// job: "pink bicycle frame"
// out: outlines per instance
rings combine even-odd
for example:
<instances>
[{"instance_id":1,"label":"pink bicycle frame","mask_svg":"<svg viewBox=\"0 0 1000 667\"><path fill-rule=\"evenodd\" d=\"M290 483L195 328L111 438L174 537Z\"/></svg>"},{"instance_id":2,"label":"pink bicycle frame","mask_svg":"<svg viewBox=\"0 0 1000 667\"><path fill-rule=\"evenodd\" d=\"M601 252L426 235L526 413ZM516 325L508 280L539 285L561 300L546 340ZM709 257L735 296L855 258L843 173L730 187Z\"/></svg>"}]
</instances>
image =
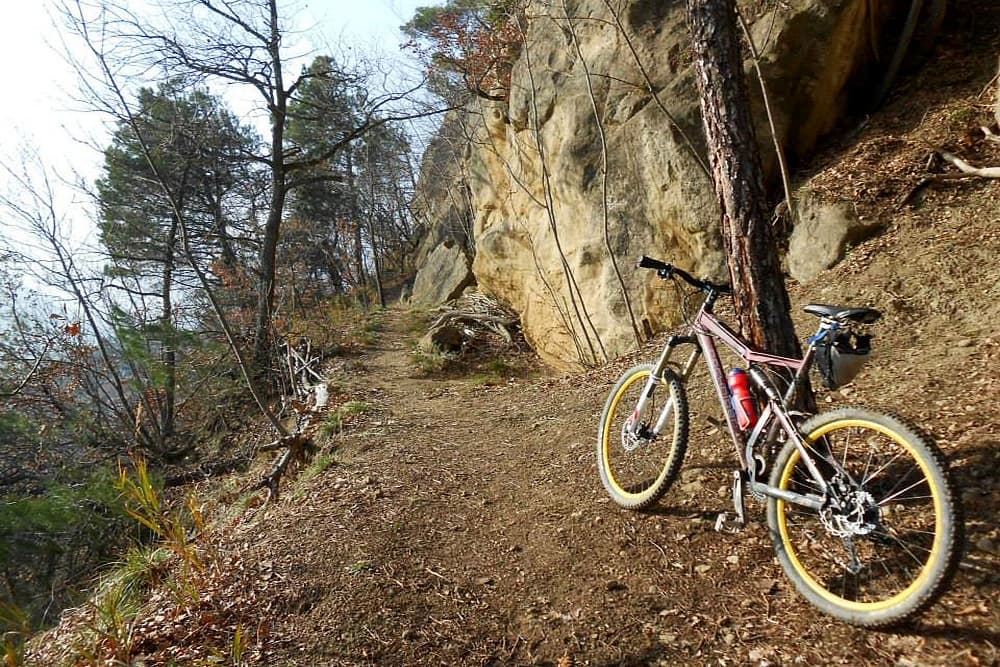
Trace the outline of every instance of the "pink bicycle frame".
<instances>
[{"instance_id":1,"label":"pink bicycle frame","mask_svg":"<svg viewBox=\"0 0 1000 667\"><path fill-rule=\"evenodd\" d=\"M716 344L716 339L734 352L748 364L760 364L788 368L795 372L795 377L784 398L777 394L768 397L778 402L788 403L810 365L813 352L811 345L802 359L795 359L761 352L753 348L734 331L703 307L699 311L692 324L691 331L694 335L670 337L649 381L656 382L662 375L673 348L684 343L695 344L695 349L681 371L681 378L687 379L700 354L704 354L717 397L723 408L729 430L743 470L748 469L750 454L748 444L757 442L764 427L771 422L772 410L770 401L765 406L755 429L748 436L740 429L731 401L725 374ZM778 410L776 415L780 424L791 431L794 427L783 410ZM655 434L661 432L669 417L669 408L664 410L654 429Z\"/></svg>"}]
</instances>

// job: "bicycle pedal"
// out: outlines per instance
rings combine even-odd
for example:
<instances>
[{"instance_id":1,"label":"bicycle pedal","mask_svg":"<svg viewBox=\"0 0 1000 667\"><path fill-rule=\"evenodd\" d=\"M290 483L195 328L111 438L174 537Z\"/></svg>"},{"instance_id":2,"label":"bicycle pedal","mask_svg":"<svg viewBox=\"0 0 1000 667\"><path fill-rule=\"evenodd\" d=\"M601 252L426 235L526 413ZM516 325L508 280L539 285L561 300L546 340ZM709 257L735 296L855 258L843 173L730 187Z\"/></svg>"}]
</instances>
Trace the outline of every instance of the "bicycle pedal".
<instances>
[{"instance_id":1,"label":"bicycle pedal","mask_svg":"<svg viewBox=\"0 0 1000 667\"><path fill-rule=\"evenodd\" d=\"M714 528L716 532L723 532L735 534L741 532L745 527L746 523L737 519L730 520L727 512L720 512L717 517Z\"/></svg>"},{"instance_id":2,"label":"bicycle pedal","mask_svg":"<svg viewBox=\"0 0 1000 667\"><path fill-rule=\"evenodd\" d=\"M745 474L741 471L734 471L734 476L732 490L732 496L736 518L735 520L741 525L745 524L744 484Z\"/></svg>"}]
</instances>

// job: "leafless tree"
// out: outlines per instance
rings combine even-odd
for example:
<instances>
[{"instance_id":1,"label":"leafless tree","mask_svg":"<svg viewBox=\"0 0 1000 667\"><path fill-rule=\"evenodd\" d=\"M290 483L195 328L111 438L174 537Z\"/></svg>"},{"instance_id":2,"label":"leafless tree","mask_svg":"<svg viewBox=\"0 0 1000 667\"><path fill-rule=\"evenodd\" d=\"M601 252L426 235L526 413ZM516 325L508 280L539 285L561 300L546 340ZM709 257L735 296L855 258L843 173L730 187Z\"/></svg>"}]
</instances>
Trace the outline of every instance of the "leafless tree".
<instances>
[{"instance_id":1,"label":"leafless tree","mask_svg":"<svg viewBox=\"0 0 1000 667\"><path fill-rule=\"evenodd\" d=\"M269 135L264 149L247 157L263 166L269 177L269 197L258 254L257 297L253 336L253 364L258 377L268 368L272 334L271 325L275 307L276 255L287 199L291 190L319 180L343 178L343 174L320 169L365 133L390 121L437 113L441 109L398 111L398 103L414 91L367 95L355 123L334 140L328 142L323 152L304 155L299 147L289 144L286 131L290 118L290 106L303 84L320 76L362 81L367 73L329 60L330 69L304 68L297 74L291 73L292 63L308 54L297 42L291 19L276 0L164 0L154 3L158 10L139 13L120 0L63 0L62 10L71 31L85 39L107 64L107 72L124 82L124 75L169 77L207 85L233 84L253 92L269 120Z\"/></svg>"}]
</instances>

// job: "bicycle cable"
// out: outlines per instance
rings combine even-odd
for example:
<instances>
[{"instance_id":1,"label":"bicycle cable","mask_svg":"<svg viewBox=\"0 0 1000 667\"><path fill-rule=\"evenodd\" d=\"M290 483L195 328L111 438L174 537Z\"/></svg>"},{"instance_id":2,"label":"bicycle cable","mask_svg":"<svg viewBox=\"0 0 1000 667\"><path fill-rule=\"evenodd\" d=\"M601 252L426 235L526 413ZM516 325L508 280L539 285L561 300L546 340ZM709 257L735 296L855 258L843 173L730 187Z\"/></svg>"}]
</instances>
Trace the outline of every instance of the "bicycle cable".
<instances>
[{"instance_id":1,"label":"bicycle cable","mask_svg":"<svg viewBox=\"0 0 1000 667\"><path fill-rule=\"evenodd\" d=\"M690 301L690 293L683 288L675 276L671 281L676 291L679 296L682 315L685 325L691 326L693 322L689 301Z\"/></svg>"}]
</instances>

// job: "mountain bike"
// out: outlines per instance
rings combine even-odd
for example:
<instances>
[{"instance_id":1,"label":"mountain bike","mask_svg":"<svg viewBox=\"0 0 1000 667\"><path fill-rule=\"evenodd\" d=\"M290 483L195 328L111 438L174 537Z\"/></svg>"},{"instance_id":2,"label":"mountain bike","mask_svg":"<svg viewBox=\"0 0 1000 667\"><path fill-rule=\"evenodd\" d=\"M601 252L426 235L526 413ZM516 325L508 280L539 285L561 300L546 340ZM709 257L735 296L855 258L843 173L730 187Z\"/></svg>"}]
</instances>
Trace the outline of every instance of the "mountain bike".
<instances>
[{"instance_id":1,"label":"mountain bike","mask_svg":"<svg viewBox=\"0 0 1000 667\"><path fill-rule=\"evenodd\" d=\"M803 309L820 320L801 360L757 351L713 312L718 298L732 294L728 286L701 280L665 262L643 256L638 267L652 269L664 280L680 279L703 294L703 302L682 333L669 336L657 362L631 367L615 384L604 407L598 431L597 461L602 483L614 502L627 509L644 509L658 501L677 478L688 445L689 419L687 384L698 361L704 359L739 461L733 477L733 500L737 526L745 522L744 492L766 503L766 520L779 564L801 594L820 610L855 626L882 627L906 620L929 606L942 593L958 564L962 531L961 508L943 456L929 437L902 418L860 407L847 407L809 416L796 410L796 397L809 388L809 372L815 361L824 384L832 390L852 380L870 354L870 337L862 332L881 318L878 310L811 303ZM725 375L718 344L732 350L748 368ZM681 363L671 361L679 351Z\"/></svg>"}]
</instances>

